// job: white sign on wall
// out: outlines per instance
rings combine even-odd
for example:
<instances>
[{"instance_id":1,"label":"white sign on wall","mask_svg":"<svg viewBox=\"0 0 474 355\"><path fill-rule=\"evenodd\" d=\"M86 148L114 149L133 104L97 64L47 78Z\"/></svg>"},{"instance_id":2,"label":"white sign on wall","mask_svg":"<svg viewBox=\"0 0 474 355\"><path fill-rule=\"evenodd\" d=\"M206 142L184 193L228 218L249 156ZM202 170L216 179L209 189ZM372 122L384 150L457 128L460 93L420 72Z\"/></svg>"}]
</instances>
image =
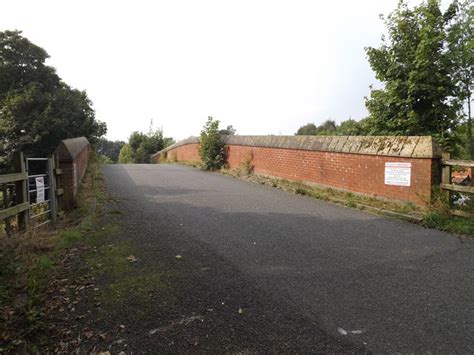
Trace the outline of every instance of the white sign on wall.
<instances>
[{"instance_id":1,"label":"white sign on wall","mask_svg":"<svg viewBox=\"0 0 474 355\"><path fill-rule=\"evenodd\" d=\"M41 203L45 201L44 179L44 177L37 177L35 178L36 184L36 203Z\"/></svg>"},{"instance_id":2,"label":"white sign on wall","mask_svg":"<svg viewBox=\"0 0 474 355\"><path fill-rule=\"evenodd\" d=\"M411 186L411 163L390 162L385 162L385 185L407 186Z\"/></svg>"}]
</instances>

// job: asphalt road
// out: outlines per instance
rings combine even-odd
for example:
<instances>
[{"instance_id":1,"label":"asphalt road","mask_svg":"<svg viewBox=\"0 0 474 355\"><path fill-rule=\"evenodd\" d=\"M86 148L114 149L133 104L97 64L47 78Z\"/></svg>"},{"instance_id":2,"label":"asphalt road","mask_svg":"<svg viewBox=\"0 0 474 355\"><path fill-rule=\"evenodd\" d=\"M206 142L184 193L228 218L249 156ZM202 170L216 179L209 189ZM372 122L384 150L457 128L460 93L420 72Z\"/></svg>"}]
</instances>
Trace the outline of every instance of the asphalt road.
<instances>
[{"instance_id":1,"label":"asphalt road","mask_svg":"<svg viewBox=\"0 0 474 355\"><path fill-rule=\"evenodd\" d=\"M247 299L265 296L266 308L291 314L303 323L301 333L306 335L306 325L311 324L325 337L326 347L317 347L318 336L306 343L304 336L297 338L291 349L304 352L313 347L321 351L425 352L442 353L474 353L474 243L440 231L430 230L404 222L374 215L224 176L177 165L108 165L104 169L107 184L113 196L120 200L125 211L122 223L130 228L130 238L140 239L144 249L152 250L162 244L177 242L184 261L188 256L207 260L208 269L216 268L233 270L223 280L217 276L206 286L218 290L225 285L226 290L235 286L235 295L243 287L249 289ZM277 331L287 321L276 314L269 331ZM259 312L250 301L244 311L258 318ZM299 332L298 321L290 326L295 334Z\"/></svg>"}]
</instances>

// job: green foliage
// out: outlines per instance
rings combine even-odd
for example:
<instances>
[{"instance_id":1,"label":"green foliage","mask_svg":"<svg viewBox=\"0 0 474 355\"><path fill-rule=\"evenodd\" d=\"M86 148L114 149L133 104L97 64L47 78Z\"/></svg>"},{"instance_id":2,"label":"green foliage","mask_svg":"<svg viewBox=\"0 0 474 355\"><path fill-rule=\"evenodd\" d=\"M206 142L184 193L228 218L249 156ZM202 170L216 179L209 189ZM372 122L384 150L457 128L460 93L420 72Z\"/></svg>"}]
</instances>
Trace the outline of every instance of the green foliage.
<instances>
[{"instance_id":1,"label":"green foliage","mask_svg":"<svg viewBox=\"0 0 474 355\"><path fill-rule=\"evenodd\" d=\"M128 144L124 144L120 150L118 162L121 164L130 164L134 162L133 159L133 152L131 146Z\"/></svg>"},{"instance_id":2,"label":"green foliage","mask_svg":"<svg viewBox=\"0 0 474 355\"><path fill-rule=\"evenodd\" d=\"M448 29L448 52L449 50L452 66L452 77L458 90L456 99L460 105L464 104L465 110L463 117L465 125L464 148L469 159L474 159L474 146L472 129L471 102L474 73L474 8L471 0L465 0L461 1L454 1L449 10L455 14Z\"/></svg>"},{"instance_id":3,"label":"green foliage","mask_svg":"<svg viewBox=\"0 0 474 355\"><path fill-rule=\"evenodd\" d=\"M348 120L341 122L338 126L334 120L327 120L317 127L314 123L309 123L299 128L295 135L344 135L342 136L351 135L367 135L367 130L365 126L365 120L360 121L356 121L352 119L348 119Z\"/></svg>"},{"instance_id":4,"label":"green foliage","mask_svg":"<svg viewBox=\"0 0 474 355\"><path fill-rule=\"evenodd\" d=\"M176 163L178 162L177 155L176 151L175 153L174 151L171 155L171 162Z\"/></svg>"},{"instance_id":5,"label":"green foliage","mask_svg":"<svg viewBox=\"0 0 474 355\"><path fill-rule=\"evenodd\" d=\"M299 128L296 134L297 135L336 135L337 130L337 126L334 120L326 120L319 126L314 125L316 124L310 123L309 123Z\"/></svg>"},{"instance_id":6,"label":"green foliage","mask_svg":"<svg viewBox=\"0 0 474 355\"><path fill-rule=\"evenodd\" d=\"M92 105L85 92L73 89L63 82L52 67L44 65L48 55L45 50L35 45L21 35L19 31L0 32L0 169L5 169L11 158L12 152L20 150L31 156L43 156L52 153L61 140L81 136L87 137L92 144L106 132L106 124L96 120Z\"/></svg>"},{"instance_id":7,"label":"green foliage","mask_svg":"<svg viewBox=\"0 0 474 355\"><path fill-rule=\"evenodd\" d=\"M95 149L99 156L103 156L108 158L111 163L117 163L118 161L121 148L126 144L122 141L111 141L104 138L100 138L95 145Z\"/></svg>"},{"instance_id":8,"label":"green foliage","mask_svg":"<svg viewBox=\"0 0 474 355\"><path fill-rule=\"evenodd\" d=\"M385 135L433 135L445 148L453 149L454 142L452 134L459 121L459 114L462 107L460 101L459 86L454 77L458 66L452 43L460 35L450 34L450 29L456 21L457 1L452 4L444 14L440 9L440 0L428 0L413 8L409 8L406 1L402 0L395 11L391 13L385 21L388 31L388 40L383 39L380 48L365 48L369 62L377 77L384 85L383 89L372 89L370 97L365 99L369 115L367 125L370 134Z\"/></svg>"},{"instance_id":9,"label":"green foliage","mask_svg":"<svg viewBox=\"0 0 474 355\"><path fill-rule=\"evenodd\" d=\"M365 120L357 121L356 121L352 119L348 119L348 120L341 122L339 126L337 128L337 135L350 136L368 135L367 134L365 124Z\"/></svg>"},{"instance_id":10,"label":"green foliage","mask_svg":"<svg viewBox=\"0 0 474 355\"><path fill-rule=\"evenodd\" d=\"M200 145L199 152L201 159L203 168L207 170L213 170L221 168L225 162L225 149L224 144L219 133L219 121L215 120L211 117L209 117L201 132L200 137Z\"/></svg>"},{"instance_id":11,"label":"green foliage","mask_svg":"<svg viewBox=\"0 0 474 355\"><path fill-rule=\"evenodd\" d=\"M229 125L224 129L219 130L219 134L222 135L235 135L236 133L236 129L231 125Z\"/></svg>"},{"instance_id":12,"label":"green foliage","mask_svg":"<svg viewBox=\"0 0 474 355\"><path fill-rule=\"evenodd\" d=\"M311 123L309 123L305 125L300 127L295 134L296 135L318 135L318 128L315 124Z\"/></svg>"},{"instance_id":13,"label":"green foliage","mask_svg":"<svg viewBox=\"0 0 474 355\"><path fill-rule=\"evenodd\" d=\"M150 156L155 153L165 148L170 145L174 144L174 140L171 138L163 136L163 131L160 129L153 131L151 128L148 134L136 131L131 134L128 145L127 152L130 155L131 159L127 160L127 163L150 163Z\"/></svg>"}]
</instances>

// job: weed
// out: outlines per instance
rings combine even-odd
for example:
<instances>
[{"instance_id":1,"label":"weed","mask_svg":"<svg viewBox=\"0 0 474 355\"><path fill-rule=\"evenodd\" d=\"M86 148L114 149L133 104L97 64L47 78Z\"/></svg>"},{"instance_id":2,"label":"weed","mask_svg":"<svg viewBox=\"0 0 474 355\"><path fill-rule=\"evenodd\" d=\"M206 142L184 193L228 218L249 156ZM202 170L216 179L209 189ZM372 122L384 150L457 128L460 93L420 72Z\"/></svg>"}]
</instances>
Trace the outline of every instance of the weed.
<instances>
[{"instance_id":1,"label":"weed","mask_svg":"<svg viewBox=\"0 0 474 355\"><path fill-rule=\"evenodd\" d=\"M253 172L253 168L254 168L252 163L253 159L253 153L251 150L250 153L243 159L239 165L238 174L238 175L243 176L248 176L252 174Z\"/></svg>"},{"instance_id":2,"label":"weed","mask_svg":"<svg viewBox=\"0 0 474 355\"><path fill-rule=\"evenodd\" d=\"M96 276L105 274L111 277L122 274L130 270L132 265L127 257L131 255L133 251L131 243L127 242L121 242L121 243L105 245L99 248L96 253L91 254L86 257L87 262L93 270L93 272Z\"/></svg>"},{"instance_id":3,"label":"weed","mask_svg":"<svg viewBox=\"0 0 474 355\"><path fill-rule=\"evenodd\" d=\"M94 226L97 201L102 201L106 197L100 183L101 178L98 161L94 157L90 160L88 169L78 194L79 209L73 212L72 216L74 221L81 220L80 224L72 228L65 229L60 232L45 229L40 231L36 230L14 238L7 238L0 235L0 347L12 352L18 352L11 340L21 340L25 346L25 353L38 353L38 344L48 338L41 335L45 331L44 316L42 308L46 299L45 291L49 281L57 272L57 267L65 250L90 239L84 238L85 232L91 230ZM15 315L13 318L7 315L13 310Z\"/></svg>"},{"instance_id":4,"label":"weed","mask_svg":"<svg viewBox=\"0 0 474 355\"><path fill-rule=\"evenodd\" d=\"M304 195L302 196L307 195L307 190L303 188L299 187L295 189L295 193L297 194Z\"/></svg>"},{"instance_id":5,"label":"weed","mask_svg":"<svg viewBox=\"0 0 474 355\"><path fill-rule=\"evenodd\" d=\"M158 273L148 273L144 275L136 276L122 277L115 282L110 284L108 290L108 295L105 297L109 299L120 302L130 299L142 299L150 297L152 293L156 292L167 287L162 280L162 276Z\"/></svg>"},{"instance_id":6,"label":"weed","mask_svg":"<svg viewBox=\"0 0 474 355\"><path fill-rule=\"evenodd\" d=\"M161 163L166 162L168 158L168 156L167 151L162 151L159 156L159 160L157 160Z\"/></svg>"},{"instance_id":7,"label":"weed","mask_svg":"<svg viewBox=\"0 0 474 355\"><path fill-rule=\"evenodd\" d=\"M38 267L42 270L47 270L51 269L54 265L54 264L53 260L49 257L44 255L40 257L38 263Z\"/></svg>"},{"instance_id":8,"label":"weed","mask_svg":"<svg viewBox=\"0 0 474 355\"><path fill-rule=\"evenodd\" d=\"M348 207L361 209L384 214L421 224L426 227L438 229L459 234L474 236L474 229L473 225L474 221L460 217L454 217L449 214L449 206L447 202L446 194L439 190L433 192L434 198L429 203L428 208L422 208L410 202L406 203L389 201L375 197L361 195L351 192L327 187L319 186L299 181L291 181L284 179L261 175L251 175L250 181L278 188L288 192L311 197L344 205ZM240 177L240 175L230 171L223 171L235 177Z\"/></svg>"},{"instance_id":9,"label":"weed","mask_svg":"<svg viewBox=\"0 0 474 355\"><path fill-rule=\"evenodd\" d=\"M177 153L175 152L174 151L171 155L171 161L172 163L176 163L178 162Z\"/></svg>"},{"instance_id":10,"label":"weed","mask_svg":"<svg viewBox=\"0 0 474 355\"><path fill-rule=\"evenodd\" d=\"M82 234L80 230L76 228L70 228L72 229L67 229L60 233L59 241L58 242L58 246L60 249L64 249L69 248L73 246L82 239Z\"/></svg>"},{"instance_id":11,"label":"weed","mask_svg":"<svg viewBox=\"0 0 474 355\"><path fill-rule=\"evenodd\" d=\"M118 210L112 210L108 211L109 214L114 215L122 215L123 213L122 211Z\"/></svg>"}]
</instances>

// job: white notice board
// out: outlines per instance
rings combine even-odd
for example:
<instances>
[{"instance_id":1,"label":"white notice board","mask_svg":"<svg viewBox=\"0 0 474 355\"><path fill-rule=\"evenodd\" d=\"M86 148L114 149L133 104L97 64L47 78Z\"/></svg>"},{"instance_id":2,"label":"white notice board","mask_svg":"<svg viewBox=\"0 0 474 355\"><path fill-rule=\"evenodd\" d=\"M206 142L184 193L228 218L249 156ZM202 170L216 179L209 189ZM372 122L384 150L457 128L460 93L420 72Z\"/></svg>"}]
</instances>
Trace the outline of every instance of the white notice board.
<instances>
[{"instance_id":1,"label":"white notice board","mask_svg":"<svg viewBox=\"0 0 474 355\"><path fill-rule=\"evenodd\" d=\"M44 179L44 177L37 177L35 178L36 182L36 203L41 203L45 201Z\"/></svg>"},{"instance_id":2,"label":"white notice board","mask_svg":"<svg viewBox=\"0 0 474 355\"><path fill-rule=\"evenodd\" d=\"M385 162L385 185L406 186L411 186L411 163L390 162Z\"/></svg>"}]
</instances>

